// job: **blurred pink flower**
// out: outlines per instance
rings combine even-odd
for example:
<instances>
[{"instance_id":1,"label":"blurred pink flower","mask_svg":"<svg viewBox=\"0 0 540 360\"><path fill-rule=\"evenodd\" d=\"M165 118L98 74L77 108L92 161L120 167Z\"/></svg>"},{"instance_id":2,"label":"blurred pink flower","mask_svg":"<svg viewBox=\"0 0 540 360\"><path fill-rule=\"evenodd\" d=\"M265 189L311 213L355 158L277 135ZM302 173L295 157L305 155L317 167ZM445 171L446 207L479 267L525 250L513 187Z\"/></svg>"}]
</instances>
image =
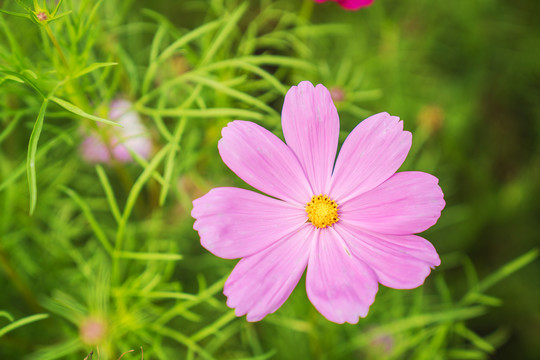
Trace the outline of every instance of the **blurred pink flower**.
<instances>
[{"instance_id":1,"label":"blurred pink flower","mask_svg":"<svg viewBox=\"0 0 540 360\"><path fill-rule=\"evenodd\" d=\"M350 10L357 10L361 8L361 7L365 7L370 6L373 2L375 0L330 0L338 3L344 8ZM319 3L325 2L329 0L313 0Z\"/></svg>"},{"instance_id":2,"label":"blurred pink flower","mask_svg":"<svg viewBox=\"0 0 540 360\"><path fill-rule=\"evenodd\" d=\"M109 111L109 118L118 122L123 128L104 127L99 122L100 130L106 132L103 138L103 134L93 133L87 136L81 145L81 151L83 158L89 162L96 163L107 163L111 162L111 157L120 162L129 162L133 161L132 157L128 150L129 149L143 158L148 159L150 155L152 147L152 142L147 130L142 123L137 112L131 109L132 105L129 101L123 100L116 100L111 103ZM104 138L108 140L106 144Z\"/></svg>"},{"instance_id":3,"label":"blurred pink flower","mask_svg":"<svg viewBox=\"0 0 540 360\"><path fill-rule=\"evenodd\" d=\"M270 196L238 188L216 188L193 202L192 216L196 219L194 227L199 233L202 246L217 256L229 259L242 257L225 284L224 293L228 298L227 305L236 309L236 316L247 314L247 321L258 321L279 308L290 295L307 266L306 288L309 299L322 315L336 323L358 323L358 317L366 316L378 290L378 283L397 289L409 289L421 286L433 267L440 265L439 256L430 242L413 234L422 232L436 223L445 204L437 178L424 172L396 172L406 158L412 142L412 133L403 130L403 121L386 113L374 115L361 122L347 137L336 160L339 132L339 119L329 91L323 86L304 81L288 91L283 105L282 126L286 144L273 134L253 122L233 121L224 128L218 146L220 154L226 165L248 184Z\"/></svg>"},{"instance_id":4,"label":"blurred pink flower","mask_svg":"<svg viewBox=\"0 0 540 360\"><path fill-rule=\"evenodd\" d=\"M79 334L80 338L84 344L91 345L96 345L106 340L107 330L107 324L103 318L99 317L89 317L84 319L80 325L79 330Z\"/></svg>"}]
</instances>

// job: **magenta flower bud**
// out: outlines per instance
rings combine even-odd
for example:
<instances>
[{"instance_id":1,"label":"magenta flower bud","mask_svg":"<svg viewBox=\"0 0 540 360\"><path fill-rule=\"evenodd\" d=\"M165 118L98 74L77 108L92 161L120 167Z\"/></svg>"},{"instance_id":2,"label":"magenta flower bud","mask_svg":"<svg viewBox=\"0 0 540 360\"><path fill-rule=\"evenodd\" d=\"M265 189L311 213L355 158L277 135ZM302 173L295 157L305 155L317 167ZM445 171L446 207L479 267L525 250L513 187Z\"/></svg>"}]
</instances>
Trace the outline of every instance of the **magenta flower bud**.
<instances>
[{"instance_id":1,"label":"magenta flower bud","mask_svg":"<svg viewBox=\"0 0 540 360\"><path fill-rule=\"evenodd\" d=\"M331 0L335 2L336 2L344 8L348 10L357 10L363 7L365 7L370 6L373 2L375 0ZM313 0L319 3L325 2L329 0Z\"/></svg>"}]
</instances>

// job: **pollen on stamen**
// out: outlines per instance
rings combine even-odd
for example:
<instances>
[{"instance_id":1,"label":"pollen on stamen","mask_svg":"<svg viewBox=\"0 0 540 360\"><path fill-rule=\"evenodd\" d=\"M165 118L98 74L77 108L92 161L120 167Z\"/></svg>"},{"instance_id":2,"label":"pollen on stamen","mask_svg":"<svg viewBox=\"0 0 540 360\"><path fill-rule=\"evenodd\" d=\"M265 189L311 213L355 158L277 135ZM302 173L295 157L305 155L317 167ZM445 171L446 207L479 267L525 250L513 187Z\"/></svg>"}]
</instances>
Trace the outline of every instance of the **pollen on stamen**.
<instances>
[{"instance_id":1,"label":"pollen on stamen","mask_svg":"<svg viewBox=\"0 0 540 360\"><path fill-rule=\"evenodd\" d=\"M38 12L36 15L36 16L40 22L41 20L42 22L47 20L48 18L47 14L44 12Z\"/></svg>"},{"instance_id":2,"label":"pollen on stamen","mask_svg":"<svg viewBox=\"0 0 540 360\"><path fill-rule=\"evenodd\" d=\"M320 228L325 228L331 226L335 223L339 221L338 210L338 205L335 201L331 199L326 195L320 194L322 195L312 196L311 201L307 203L305 209L308 215L308 221L312 223L315 227Z\"/></svg>"}]
</instances>

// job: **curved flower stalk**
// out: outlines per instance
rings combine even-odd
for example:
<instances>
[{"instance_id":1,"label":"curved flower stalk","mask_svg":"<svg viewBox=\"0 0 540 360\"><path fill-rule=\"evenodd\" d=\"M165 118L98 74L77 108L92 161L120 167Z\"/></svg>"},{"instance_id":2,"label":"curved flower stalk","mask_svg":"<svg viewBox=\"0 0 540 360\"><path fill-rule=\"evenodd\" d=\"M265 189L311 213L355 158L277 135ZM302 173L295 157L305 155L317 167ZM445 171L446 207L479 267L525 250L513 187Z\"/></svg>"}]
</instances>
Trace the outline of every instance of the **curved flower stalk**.
<instances>
[{"instance_id":1,"label":"curved flower stalk","mask_svg":"<svg viewBox=\"0 0 540 360\"><path fill-rule=\"evenodd\" d=\"M373 2L375 0L330 0L336 2L344 8L348 10L357 10L363 7L365 7L370 6ZM325 2L329 0L313 0L319 3Z\"/></svg>"},{"instance_id":2,"label":"curved flower stalk","mask_svg":"<svg viewBox=\"0 0 540 360\"><path fill-rule=\"evenodd\" d=\"M237 120L228 124L218 145L220 155L229 168L250 185L269 196L238 188L216 188L193 202L192 216L196 219L194 227L199 233L202 246L217 256L228 259L241 258L225 284L224 293L228 298L227 305L235 309L238 316L247 314L247 321L258 321L279 308L289 296L307 267L306 287L309 300L328 320L338 323L357 323L359 317L366 316L378 290L378 284L398 289L410 289L422 285L432 268L440 264L439 256L430 242L415 234L423 231L435 224L445 204L437 178L424 172L396 172L406 158L412 142L412 133L403 130L403 122L397 117L382 113L370 117L359 124L346 139L336 160L339 130L339 119L329 91L323 86L304 81L288 91L283 105L282 126L286 143L255 123Z\"/></svg>"},{"instance_id":3,"label":"curved flower stalk","mask_svg":"<svg viewBox=\"0 0 540 360\"><path fill-rule=\"evenodd\" d=\"M130 150L143 158L148 159L152 149L152 142L148 132L142 123L138 114L132 109L132 105L129 101L123 100L116 100L111 103L108 117L112 120L117 120L118 124L122 125L122 128L104 128L99 124L99 131L105 131L105 134L100 134L94 133L87 136L81 145L81 153L84 159L92 163L110 163L113 159L119 162L129 162L133 161Z\"/></svg>"}]
</instances>

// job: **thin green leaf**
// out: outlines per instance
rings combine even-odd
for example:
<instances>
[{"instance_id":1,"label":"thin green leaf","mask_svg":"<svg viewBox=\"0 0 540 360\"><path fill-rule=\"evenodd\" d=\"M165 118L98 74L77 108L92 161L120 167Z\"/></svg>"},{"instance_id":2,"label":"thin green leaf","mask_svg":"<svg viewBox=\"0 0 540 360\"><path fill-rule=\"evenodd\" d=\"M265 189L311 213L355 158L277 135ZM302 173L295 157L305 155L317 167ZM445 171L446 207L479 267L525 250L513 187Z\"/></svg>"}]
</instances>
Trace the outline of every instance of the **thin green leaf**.
<instances>
[{"instance_id":1,"label":"thin green leaf","mask_svg":"<svg viewBox=\"0 0 540 360\"><path fill-rule=\"evenodd\" d=\"M66 101L56 97L52 97L49 99L70 112L93 121L105 123L113 126L122 127L122 126L115 122L98 117L87 113L78 107Z\"/></svg>"},{"instance_id":2,"label":"thin green leaf","mask_svg":"<svg viewBox=\"0 0 540 360\"><path fill-rule=\"evenodd\" d=\"M16 169L10 173L8 177L3 180L0 184L0 191L1 191L9 186L19 179L19 177L23 176L26 171L26 161L24 161L19 165L18 165ZM46 144L41 146L37 155L35 160L37 160L44 156L48 151L50 149L55 146L61 141L63 141L63 138L59 136L51 140Z\"/></svg>"},{"instance_id":3,"label":"thin green leaf","mask_svg":"<svg viewBox=\"0 0 540 360\"><path fill-rule=\"evenodd\" d=\"M27 173L29 189L30 199L30 216L34 212L37 201L37 187L36 172L35 168L37 147L42 129L46 110L49 101L45 99L42 104L36 121L34 125L33 130L30 137L28 148L27 157Z\"/></svg>"},{"instance_id":4,"label":"thin green leaf","mask_svg":"<svg viewBox=\"0 0 540 360\"><path fill-rule=\"evenodd\" d=\"M527 265L533 261L537 258L539 253L538 249L533 249L504 265L494 273L490 275L480 282L476 291L483 292L503 279L511 275L523 267Z\"/></svg>"},{"instance_id":5,"label":"thin green leaf","mask_svg":"<svg viewBox=\"0 0 540 360\"><path fill-rule=\"evenodd\" d=\"M128 196L122 219L126 221L129 217L134 206L137 198L144 185L149 179L154 171L164 158L168 152L170 146L166 145L157 153L139 177L134 184Z\"/></svg>"},{"instance_id":6,"label":"thin green leaf","mask_svg":"<svg viewBox=\"0 0 540 360\"><path fill-rule=\"evenodd\" d=\"M190 337L193 341L197 342L213 334L217 333L220 329L222 327L234 320L236 317L235 312L232 310L227 312L220 318L215 321L210 325L202 329Z\"/></svg>"},{"instance_id":7,"label":"thin green leaf","mask_svg":"<svg viewBox=\"0 0 540 360\"><path fill-rule=\"evenodd\" d=\"M132 157L141 167L145 168L150 164L147 160L131 149L127 149L129 153ZM158 182L161 186L165 186L165 181L159 172L155 171L152 174L152 178Z\"/></svg>"},{"instance_id":8,"label":"thin green leaf","mask_svg":"<svg viewBox=\"0 0 540 360\"><path fill-rule=\"evenodd\" d=\"M314 329L314 325L311 322L283 316L275 315L277 316L268 317L268 322L290 329L297 332L312 333Z\"/></svg>"},{"instance_id":9,"label":"thin green leaf","mask_svg":"<svg viewBox=\"0 0 540 360\"><path fill-rule=\"evenodd\" d=\"M193 300L197 298L197 296L192 294L179 292L169 291L155 291L153 292L137 292L134 296L142 297L158 299L170 299L189 300Z\"/></svg>"},{"instance_id":10,"label":"thin green leaf","mask_svg":"<svg viewBox=\"0 0 540 360\"><path fill-rule=\"evenodd\" d=\"M51 15L54 17L58 11L60 7L63 2L63 0L58 0L56 6Z\"/></svg>"},{"instance_id":11,"label":"thin green leaf","mask_svg":"<svg viewBox=\"0 0 540 360\"><path fill-rule=\"evenodd\" d=\"M214 295L222 290L228 275L227 275L204 290L201 285L196 299L177 304L172 307L164 313L154 322L158 325L163 325L169 322L173 318L177 316L186 312L186 310L203 302L212 299Z\"/></svg>"},{"instance_id":12,"label":"thin green leaf","mask_svg":"<svg viewBox=\"0 0 540 360\"><path fill-rule=\"evenodd\" d=\"M101 165L96 165L96 171L106 195L111 211L117 223L120 221L121 216L114 192L103 169Z\"/></svg>"},{"instance_id":13,"label":"thin green leaf","mask_svg":"<svg viewBox=\"0 0 540 360\"><path fill-rule=\"evenodd\" d=\"M187 117L182 117L175 130L174 137L172 140L173 146L172 146L165 164L164 173L164 178L165 182L161 189L160 197L159 202L160 206L163 206L167 196L172 178L173 172L174 161L176 157L178 146L185 128L187 121Z\"/></svg>"},{"instance_id":14,"label":"thin green leaf","mask_svg":"<svg viewBox=\"0 0 540 360\"><path fill-rule=\"evenodd\" d=\"M63 341L57 344L51 345L41 349L34 353L28 360L46 360L65 359L76 352L80 355L82 349L86 350L85 346L78 337ZM79 359L83 357L76 357Z\"/></svg>"},{"instance_id":15,"label":"thin green leaf","mask_svg":"<svg viewBox=\"0 0 540 360\"><path fill-rule=\"evenodd\" d=\"M486 359L487 357L485 353L481 351L477 350L465 349L452 349L447 352L446 358L448 359L465 360L469 360Z\"/></svg>"},{"instance_id":16,"label":"thin green leaf","mask_svg":"<svg viewBox=\"0 0 540 360\"><path fill-rule=\"evenodd\" d=\"M257 65L275 65L286 66L294 68L298 68L306 70L314 70L316 69L315 65L304 60L290 57L283 56L269 55L261 55L259 56L250 56L238 59L240 60Z\"/></svg>"},{"instance_id":17,"label":"thin green leaf","mask_svg":"<svg viewBox=\"0 0 540 360\"><path fill-rule=\"evenodd\" d=\"M148 261L149 260L178 261L183 259L183 256L179 254L157 253L143 252L136 252L122 251L117 253L120 258Z\"/></svg>"},{"instance_id":18,"label":"thin green leaf","mask_svg":"<svg viewBox=\"0 0 540 360\"><path fill-rule=\"evenodd\" d=\"M45 94L34 84L34 82L25 76L21 74L8 70L4 69L0 69L0 73L4 73L15 77L18 78L28 85L30 86L44 99L46 98Z\"/></svg>"},{"instance_id":19,"label":"thin green leaf","mask_svg":"<svg viewBox=\"0 0 540 360\"><path fill-rule=\"evenodd\" d=\"M35 79L36 79L37 81L38 77L32 70L28 69L25 69L21 71L21 74L26 73L27 73Z\"/></svg>"},{"instance_id":20,"label":"thin green leaf","mask_svg":"<svg viewBox=\"0 0 540 360\"><path fill-rule=\"evenodd\" d=\"M6 318L11 322L15 321L14 320L14 317L13 319L12 315L5 311L0 311L0 317L2 317Z\"/></svg>"},{"instance_id":21,"label":"thin green leaf","mask_svg":"<svg viewBox=\"0 0 540 360\"><path fill-rule=\"evenodd\" d=\"M495 307L500 306L504 303L501 299L491 296L483 294L477 293L471 293L469 301L472 303L489 306Z\"/></svg>"},{"instance_id":22,"label":"thin green leaf","mask_svg":"<svg viewBox=\"0 0 540 360\"><path fill-rule=\"evenodd\" d=\"M263 55L258 56L251 56L234 59L223 60L200 67L196 70L191 71L180 75L171 80L166 81L158 88L145 93L136 103L137 106L149 102L150 99L159 95L176 85L186 83L187 77L196 74L204 74L210 71L222 69L229 69L232 67L238 67L250 70L246 65L247 64L254 66L271 65L286 67L299 68L305 70L315 70L315 66L312 64L306 61L283 56ZM287 89L282 86L280 92L284 93ZM278 85L278 91L281 86ZM272 84L276 84L273 80ZM267 79L267 77L262 78Z\"/></svg>"},{"instance_id":23,"label":"thin green leaf","mask_svg":"<svg viewBox=\"0 0 540 360\"><path fill-rule=\"evenodd\" d=\"M435 278L435 282L436 288L437 288L442 300L445 304L450 305L452 304L452 298L450 290L447 285L442 274L437 274L439 275Z\"/></svg>"},{"instance_id":24,"label":"thin green leaf","mask_svg":"<svg viewBox=\"0 0 540 360\"><path fill-rule=\"evenodd\" d=\"M479 349L489 353L493 353L495 351L495 347L477 334L468 328L462 323L460 323L455 326L455 330L457 334L468 340L475 346Z\"/></svg>"},{"instance_id":25,"label":"thin green leaf","mask_svg":"<svg viewBox=\"0 0 540 360\"><path fill-rule=\"evenodd\" d=\"M103 62L101 63L94 63L89 66L78 72L73 76L71 77L74 79L89 73L97 69L105 67L117 65L119 63L113 62Z\"/></svg>"},{"instance_id":26,"label":"thin green leaf","mask_svg":"<svg viewBox=\"0 0 540 360\"><path fill-rule=\"evenodd\" d=\"M55 16L48 21L51 22L52 22L60 19L72 13L74 11L70 10L68 11Z\"/></svg>"},{"instance_id":27,"label":"thin green leaf","mask_svg":"<svg viewBox=\"0 0 540 360\"><path fill-rule=\"evenodd\" d=\"M273 349L264 354L252 357L246 358L240 358L237 360L265 360L273 358L277 351L276 349Z\"/></svg>"},{"instance_id":28,"label":"thin green leaf","mask_svg":"<svg viewBox=\"0 0 540 360\"><path fill-rule=\"evenodd\" d=\"M27 14L13 12L1 9L0 10L1 13L5 13L9 15L31 19L31 17Z\"/></svg>"},{"instance_id":29,"label":"thin green leaf","mask_svg":"<svg viewBox=\"0 0 540 360\"><path fill-rule=\"evenodd\" d=\"M198 354L203 358L209 360L215 359L207 352L196 343L190 339L180 332L176 331L164 326L151 325L151 328L157 333L164 336L176 341L181 344L185 346L192 351Z\"/></svg>"},{"instance_id":30,"label":"thin green leaf","mask_svg":"<svg viewBox=\"0 0 540 360\"><path fill-rule=\"evenodd\" d=\"M183 47L192 41L213 30L218 27L222 20L218 20L204 25L199 27L188 33L178 39L164 50L155 61L150 64L144 78L142 88L142 92L145 93L147 92L154 77L157 71L163 62L174 54L178 49Z\"/></svg>"},{"instance_id":31,"label":"thin green leaf","mask_svg":"<svg viewBox=\"0 0 540 360\"><path fill-rule=\"evenodd\" d=\"M231 33L234 29L243 14L246 10L248 6L248 2L243 2L233 14L231 17L226 19L226 24L216 38L212 42L211 46L205 54L200 64L200 65L204 65L210 62L220 48L226 41L230 36Z\"/></svg>"},{"instance_id":32,"label":"thin green leaf","mask_svg":"<svg viewBox=\"0 0 540 360\"><path fill-rule=\"evenodd\" d=\"M103 2L103 0L98 0L92 8L87 17L85 17L85 21L81 21L77 30L77 38L81 39L85 33L86 35L89 31L90 26L92 26L95 22L95 21L98 11L99 8Z\"/></svg>"},{"instance_id":33,"label":"thin green leaf","mask_svg":"<svg viewBox=\"0 0 540 360\"><path fill-rule=\"evenodd\" d=\"M198 118L214 118L218 117L220 118L227 117L243 119L249 119L259 121L263 120L264 116L259 113L253 111L233 108L220 108L198 109L183 109L179 108L171 109L155 109L144 107L140 107L136 109L141 113L153 116L159 115L166 116L182 116Z\"/></svg>"},{"instance_id":34,"label":"thin green leaf","mask_svg":"<svg viewBox=\"0 0 540 360\"><path fill-rule=\"evenodd\" d=\"M31 10L24 2L20 0L16 0L17 3L22 7L29 12L32 12L32 8Z\"/></svg>"},{"instance_id":35,"label":"thin green leaf","mask_svg":"<svg viewBox=\"0 0 540 360\"><path fill-rule=\"evenodd\" d=\"M466 304L471 302L474 298L476 293L482 293L503 279L511 275L523 267L527 265L533 261L537 258L539 253L538 249L533 249L504 265L492 274L487 277L483 280L478 283L478 285L471 289L469 293L463 298L462 302Z\"/></svg>"},{"instance_id":36,"label":"thin green leaf","mask_svg":"<svg viewBox=\"0 0 540 360\"><path fill-rule=\"evenodd\" d=\"M242 101L246 103L257 107L269 113L270 114L279 116L276 110L256 98L245 93L234 89L220 82L211 79L207 77L191 74L186 77L210 87L229 96L237 99Z\"/></svg>"},{"instance_id":37,"label":"thin green leaf","mask_svg":"<svg viewBox=\"0 0 540 360\"><path fill-rule=\"evenodd\" d=\"M0 329L0 338L6 334L7 333L16 329L20 327L49 317L49 315L47 314L36 314L18 320Z\"/></svg>"},{"instance_id":38,"label":"thin green leaf","mask_svg":"<svg viewBox=\"0 0 540 360\"><path fill-rule=\"evenodd\" d=\"M19 83L23 83L24 85L24 81L17 77L11 75L7 75L3 78L2 78L0 83L2 83L7 80L11 80Z\"/></svg>"},{"instance_id":39,"label":"thin green leaf","mask_svg":"<svg viewBox=\"0 0 540 360\"><path fill-rule=\"evenodd\" d=\"M10 48L9 54L12 60L8 60L7 63L15 59L20 64L24 63L26 59L22 52L19 42L14 33L12 28L8 25L4 19L4 16L0 16L0 25L3 29L4 38L8 40ZM6 52L6 56L8 55Z\"/></svg>"},{"instance_id":40,"label":"thin green leaf","mask_svg":"<svg viewBox=\"0 0 540 360\"><path fill-rule=\"evenodd\" d=\"M169 145L166 145L157 153L133 185L128 195L122 216L119 223L117 233L115 247L115 251L118 252L121 250L124 238L125 227L137 200L138 196L144 185L150 178L157 167L165 157L169 149Z\"/></svg>"},{"instance_id":41,"label":"thin green leaf","mask_svg":"<svg viewBox=\"0 0 540 360\"><path fill-rule=\"evenodd\" d=\"M62 190L75 201L82 211L89 223L96 236L101 243L104 248L109 254L113 254L113 249L111 245L99 223L95 218L90 207L77 193L70 189L66 187L62 187Z\"/></svg>"},{"instance_id":42,"label":"thin green leaf","mask_svg":"<svg viewBox=\"0 0 540 360\"><path fill-rule=\"evenodd\" d=\"M477 317L486 313L486 308L482 306L473 306L475 307L453 309L445 311L426 314L419 314L403 318L380 325L362 336L351 340L348 344L344 344L337 353L347 353L362 346L366 346L369 342L378 337L383 336L402 333L409 330L414 329L425 328L432 325L446 322L464 320Z\"/></svg>"},{"instance_id":43,"label":"thin green leaf","mask_svg":"<svg viewBox=\"0 0 540 360\"><path fill-rule=\"evenodd\" d=\"M162 42L164 38L167 33L167 26L162 25L158 29L158 30L155 35L151 45L149 60L149 64L151 64L155 62L158 56L160 47Z\"/></svg>"}]
</instances>

